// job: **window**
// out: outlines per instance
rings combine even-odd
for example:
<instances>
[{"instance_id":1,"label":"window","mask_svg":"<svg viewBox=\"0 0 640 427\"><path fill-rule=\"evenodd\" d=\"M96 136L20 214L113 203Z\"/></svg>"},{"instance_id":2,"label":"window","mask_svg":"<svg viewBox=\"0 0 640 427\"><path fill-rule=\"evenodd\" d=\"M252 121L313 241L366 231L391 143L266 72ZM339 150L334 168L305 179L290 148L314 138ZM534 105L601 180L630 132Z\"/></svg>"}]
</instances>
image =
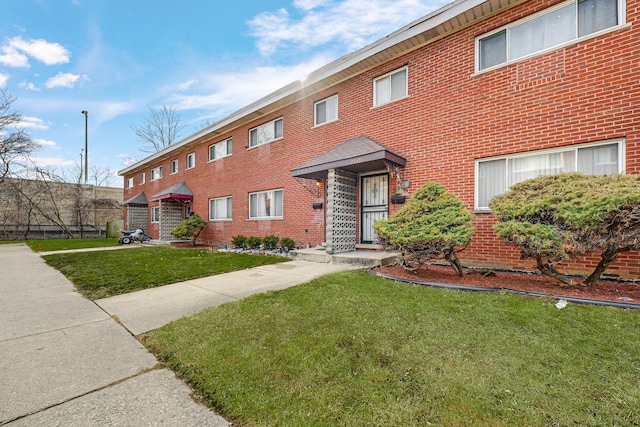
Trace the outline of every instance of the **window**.
<instances>
[{"instance_id":1,"label":"window","mask_svg":"<svg viewBox=\"0 0 640 427\"><path fill-rule=\"evenodd\" d=\"M334 121L338 119L338 97L339 96L335 95L315 103L314 106L314 125L317 126L329 122Z\"/></svg>"},{"instance_id":2,"label":"window","mask_svg":"<svg viewBox=\"0 0 640 427\"><path fill-rule=\"evenodd\" d=\"M143 171L140 175L139 180L139 182L141 185L145 183L145 176L146 176L144 172Z\"/></svg>"},{"instance_id":3,"label":"window","mask_svg":"<svg viewBox=\"0 0 640 427\"><path fill-rule=\"evenodd\" d=\"M254 147L279 139L283 137L283 119L280 118L252 129L249 132L249 146Z\"/></svg>"},{"instance_id":4,"label":"window","mask_svg":"<svg viewBox=\"0 0 640 427\"><path fill-rule=\"evenodd\" d=\"M151 181L153 181L162 178L162 166L161 166L151 169Z\"/></svg>"},{"instance_id":5,"label":"window","mask_svg":"<svg viewBox=\"0 0 640 427\"><path fill-rule=\"evenodd\" d=\"M209 146L209 161L217 160L218 159L232 155L232 137L226 140L213 145Z\"/></svg>"},{"instance_id":6,"label":"window","mask_svg":"<svg viewBox=\"0 0 640 427\"><path fill-rule=\"evenodd\" d=\"M179 168L179 164L177 159L173 159L171 163L171 174L174 174L178 172Z\"/></svg>"},{"instance_id":7,"label":"window","mask_svg":"<svg viewBox=\"0 0 640 427\"><path fill-rule=\"evenodd\" d=\"M160 221L160 208L159 206L157 207L152 207L151 210L151 223L159 223Z\"/></svg>"},{"instance_id":8,"label":"window","mask_svg":"<svg viewBox=\"0 0 640 427\"><path fill-rule=\"evenodd\" d=\"M480 160L476 161L476 209L488 209L488 203L494 196L504 193L509 188L516 183L543 175L549 175L567 172L579 172L584 174L601 175L609 175L624 172L623 157L624 149L622 141L583 145L566 148L542 151L520 155L506 156L498 159Z\"/></svg>"},{"instance_id":9,"label":"window","mask_svg":"<svg viewBox=\"0 0 640 427\"><path fill-rule=\"evenodd\" d=\"M407 67L401 68L378 78L374 80L374 106L378 106L384 104L406 97L408 93L407 82Z\"/></svg>"},{"instance_id":10,"label":"window","mask_svg":"<svg viewBox=\"0 0 640 427\"><path fill-rule=\"evenodd\" d=\"M224 197L209 200L209 220L212 221L232 220L232 197Z\"/></svg>"},{"instance_id":11,"label":"window","mask_svg":"<svg viewBox=\"0 0 640 427\"><path fill-rule=\"evenodd\" d=\"M623 22L623 0L573 0L561 4L492 32L485 36L478 38L476 42L476 69L479 71L561 45L619 25Z\"/></svg>"},{"instance_id":12,"label":"window","mask_svg":"<svg viewBox=\"0 0 640 427\"><path fill-rule=\"evenodd\" d=\"M268 191L254 193L249 194L249 219L272 218L276 217L281 218L283 215L283 190L274 190Z\"/></svg>"},{"instance_id":13,"label":"window","mask_svg":"<svg viewBox=\"0 0 640 427\"><path fill-rule=\"evenodd\" d=\"M133 178L128 178L127 181L127 187L125 188L133 188L134 186L134 178L132 177Z\"/></svg>"},{"instance_id":14,"label":"window","mask_svg":"<svg viewBox=\"0 0 640 427\"><path fill-rule=\"evenodd\" d=\"M186 169L191 169L195 167L195 153L191 153L187 155L186 164Z\"/></svg>"}]
</instances>

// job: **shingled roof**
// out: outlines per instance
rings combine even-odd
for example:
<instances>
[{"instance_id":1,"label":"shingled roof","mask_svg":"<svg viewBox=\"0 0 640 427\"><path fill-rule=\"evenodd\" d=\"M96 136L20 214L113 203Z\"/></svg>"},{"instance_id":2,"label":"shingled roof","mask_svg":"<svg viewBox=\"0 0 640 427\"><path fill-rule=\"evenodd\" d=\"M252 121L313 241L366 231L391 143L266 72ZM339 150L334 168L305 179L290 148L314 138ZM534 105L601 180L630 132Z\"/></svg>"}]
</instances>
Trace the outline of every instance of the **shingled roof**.
<instances>
[{"instance_id":1,"label":"shingled roof","mask_svg":"<svg viewBox=\"0 0 640 427\"><path fill-rule=\"evenodd\" d=\"M122 203L122 206L148 206L148 202L144 192L142 192Z\"/></svg>"},{"instance_id":2,"label":"shingled roof","mask_svg":"<svg viewBox=\"0 0 640 427\"><path fill-rule=\"evenodd\" d=\"M182 181L158 193L151 198L151 201L156 201L166 199L171 199L182 200L180 199L193 200L193 193L189 188L184 181Z\"/></svg>"},{"instance_id":3,"label":"shingled roof","mask_svg":"<svg viewBox=\"0 0 640 427\"><path fill-rule=\"evenodd\" d=\"M406 159L365 136L359 136L347 140L335 147L313 158L301 165L291 170L291 175L295 177L320 180L326 176L328 169L337 168L357 173L385 168L386 162L390 162L402 166L406 165Z\"/></svg>"}]
</instances>

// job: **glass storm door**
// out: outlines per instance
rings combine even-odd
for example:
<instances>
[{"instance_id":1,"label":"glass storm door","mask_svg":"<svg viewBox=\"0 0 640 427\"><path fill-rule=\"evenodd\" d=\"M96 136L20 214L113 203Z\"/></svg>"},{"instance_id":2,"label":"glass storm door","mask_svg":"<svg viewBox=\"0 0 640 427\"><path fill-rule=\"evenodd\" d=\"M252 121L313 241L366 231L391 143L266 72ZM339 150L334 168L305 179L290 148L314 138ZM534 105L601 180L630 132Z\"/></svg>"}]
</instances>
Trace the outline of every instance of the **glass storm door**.
<instances>
[{"instance_id":1,"label":"glass storm door","mask_svg":"<svg viewBox=\"0 0 640 427\"><path fill-rule=\"evenodd\" d=\"M361 183L361 243L377 243L377 236L373 227L374 223L379 220L388 218L388 207L389 185L388 174L362 176Z\"/></svg>"}]
</instances>

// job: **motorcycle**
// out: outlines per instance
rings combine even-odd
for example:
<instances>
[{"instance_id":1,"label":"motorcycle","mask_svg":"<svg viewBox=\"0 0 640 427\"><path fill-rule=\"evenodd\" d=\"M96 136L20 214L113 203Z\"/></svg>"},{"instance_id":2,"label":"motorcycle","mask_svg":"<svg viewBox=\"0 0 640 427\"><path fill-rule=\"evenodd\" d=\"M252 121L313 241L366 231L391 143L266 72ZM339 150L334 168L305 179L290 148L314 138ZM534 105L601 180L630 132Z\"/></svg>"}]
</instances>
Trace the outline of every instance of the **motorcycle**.
<instances>
[{"instance_id":1,"label":"motorcycle","mask_svg":"<svg viewBox=\"0 0 640 427\"><path fill-rule=\"evenodd\" d=\"M118 239L118 243L123 244L129 244L133 242L143 242L152 240L150 236L144 233L144 229L139 228L135 230L119 230L123 234Z\"/></svg>"}]
</instances>

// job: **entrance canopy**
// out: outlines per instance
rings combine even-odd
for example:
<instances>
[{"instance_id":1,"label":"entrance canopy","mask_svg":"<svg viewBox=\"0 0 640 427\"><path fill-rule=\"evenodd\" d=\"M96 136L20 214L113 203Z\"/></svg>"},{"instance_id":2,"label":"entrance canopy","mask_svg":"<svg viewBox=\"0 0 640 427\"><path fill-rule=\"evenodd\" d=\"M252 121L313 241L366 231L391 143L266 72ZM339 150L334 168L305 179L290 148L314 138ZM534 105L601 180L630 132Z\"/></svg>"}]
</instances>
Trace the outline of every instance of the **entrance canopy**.
<instances>
[{"instance_id":1,"label":"entrance canopy","mask_svg":"<svg viewBox=\"0 0 640 427\"><path fill-rule=\"evenodd\" d=\"M179 201L188 200L193 200L193 194L184 181L170 187L163 191L153 196L150 200L151 202L167 199L171 199Z\"/></svg>"},{"instance_id":2,"label":"entrance canopy","mask_svg":"<svg viewBox=\"0 0 640 427\"><path fill-rule=\"evenodd\" d=\"M148 206L147 198L146 197L144 192L143 192L122 203L122 206Z\"/></svg>"},{"instance_id":3,"label":"entrance canopy","mask_svg":"<svg viewBox=\"0 0 640 427\"><path fill-rule=\"evenodd\" d=\"M291 170L291 175L296 178L302 178L320 180L326 178L328 169L341 169L356 173L384 169L389 162L405 167L406 159L396 154L365 136L359 136L354 138L349 139L337 146Z\"/></svg>"}]
</instances>

